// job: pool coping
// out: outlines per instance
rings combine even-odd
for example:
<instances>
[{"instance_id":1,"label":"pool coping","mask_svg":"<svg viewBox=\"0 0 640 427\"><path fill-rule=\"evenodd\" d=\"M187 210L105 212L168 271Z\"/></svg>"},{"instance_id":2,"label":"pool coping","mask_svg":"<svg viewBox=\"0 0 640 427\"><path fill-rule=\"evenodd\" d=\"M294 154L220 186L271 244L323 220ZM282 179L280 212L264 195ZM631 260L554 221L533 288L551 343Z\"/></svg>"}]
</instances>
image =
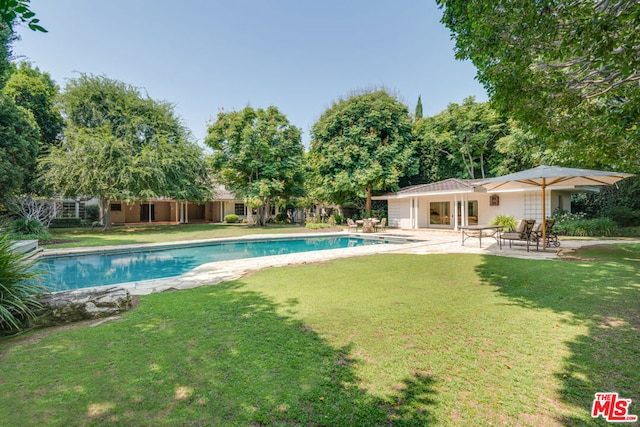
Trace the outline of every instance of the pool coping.
<instances>
[{"instance_id":1,"label":"pool coping","mask_svg":"<svg viewBox=\"0 0 640 427\"><path fill-rule=\"evenodd\" d=\"M34 259L45 257L70 256L77 256L93 254L114 253L124 253L131 252L143 249L156 250L192 246L204 246L217 243L226 243L240 241L290 240L312 237L342 237L346 236L357 237L374 240L390 240L409 241L416 240L407 236L378 234L335 232L329 233L270 234L259 234L234 237L199 239L170 242L143 243L133 244L101 246L94 246L66 248L43 249L33 256Z\"/></svg>"},{"instance_id":2,"label":"pool coping","mask_svg":"<svg viewBox=\"0 0 640 427\"><path fill-rule=\"evenodd\" d=\"M408 236L404 237L395 235L339 232L325 233L281 234L250 235L238 237L201 239L185 241L76 248L69 248L44 250L34 258L129 252L142 249L160 250L166 248L243 241L286 240L314 237L357 237L376 240L386 240L392 242L384 245L373 245L302 252L280 255L274 255L206 263L178 276L80 288L88 290L110 286L118 286L126 289L134 296L144 295L172 290L189 289L206 285L213 285L225 281L236 280L249 272L269 267L325 262L334 259L391 252L409 249L414 245L424 244L424 241Z\"/></svg>"}]
</instances>

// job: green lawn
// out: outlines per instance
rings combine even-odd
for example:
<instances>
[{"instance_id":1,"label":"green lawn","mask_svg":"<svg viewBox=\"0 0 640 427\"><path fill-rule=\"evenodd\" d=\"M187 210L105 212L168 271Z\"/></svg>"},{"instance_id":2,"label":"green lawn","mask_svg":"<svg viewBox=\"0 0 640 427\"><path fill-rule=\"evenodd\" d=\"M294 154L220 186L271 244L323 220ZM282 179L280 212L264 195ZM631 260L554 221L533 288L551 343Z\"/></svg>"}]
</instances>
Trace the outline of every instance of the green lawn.
<instances>
[{"instance_id":1,"label":"green lawn","mask_svg":"<svg viewBox=\"0 0 640 427\"><path fill-rule=\"evenodd\" d=\"M483 255L380 255L337 260L326 264L267 269L236 281L209 287L146 296L120 320L96 326L37 331L0 342L0 412L3 426L90 425L156 426L211 425L306 425L363 426L392 425L591 425L590 410L594 392L613 391L633 400L630 413L640 414L640 244L623 244L579 253L585 260L536 261Z\"/></svg>"},{"instance_id":2,"label":"green lawn","mask_svg":"<svg viewBox=\"0 0 640 427\"><path fill-rule=\"evenodd\" d=\"M254 234L275 234L312 232L318 230L310 230L298 225L270 225L266 227L253 227L241 224L183 224L179 225L118 226L106 232L96 228L69 228L49 229L55 244L44 243L44 248L59 248L80 247L146 243L171 242L176 241L215 238L237 237Z\"/></svg>"}]
</instances>

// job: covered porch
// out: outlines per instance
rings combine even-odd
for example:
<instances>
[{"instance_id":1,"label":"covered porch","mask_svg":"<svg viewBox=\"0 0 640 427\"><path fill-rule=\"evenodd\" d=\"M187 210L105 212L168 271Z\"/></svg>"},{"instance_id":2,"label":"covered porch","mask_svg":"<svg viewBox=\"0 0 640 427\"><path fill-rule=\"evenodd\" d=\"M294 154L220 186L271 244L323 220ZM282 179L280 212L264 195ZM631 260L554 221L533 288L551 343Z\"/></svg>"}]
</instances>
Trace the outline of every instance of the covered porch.
<instances>
[{"instance_id":1,"label":"covered porch","mask_svg":"<svg viewBox=\"0 0 640 427\"><path fill-rule=\"evenodd\" d=\"M396 192L374 197L377 200L387 200L388 208L389 226L400 229L437 229L458 231L460 227L489 224L498 215L508 215L520 219L527 218L542 222L541 201L541 193L531 188L526 188L490 191L480 185L487 180L464 180L453 178L434 183L417 185L404 188ZM551 212L556 209L571 210L571 192L577 190L570 186L566 188L545 191L545 201Z\"/></svg>"},{"instance_id":2,"label":"covered porch","mask_svg":"<svg viewBox=\"0 0 640 427\"><path fill-rule=\"evenodd\" d=\"M152 199L147 201L124 202L120 201L111 202L110 208L111 212L111 221L113 225L140 223L197 223L208 222L217 223L223 221L224 216L238 211L237 203L233 201L218 200L205 202L201 204L170 199ZM242 212L245 212L244 204L240 203Z\"/></svg>"},{"instance_id":3,"label":"covered porch","mask_svg":"<svg viewBox=\"0 0 640 427\"><path fill-rule=\"evenodd\" d=\"M484 219L481 213L485 209L488 202L485 189L475 185L474 180L463 180L453 178L434 183L417 185L404 188L397 192L373 197L376 200L388 200L388 206L389 226L404 229L418 229L425 228L457 230L461 226L475 225Z\"/></svg>"}]
</instances>

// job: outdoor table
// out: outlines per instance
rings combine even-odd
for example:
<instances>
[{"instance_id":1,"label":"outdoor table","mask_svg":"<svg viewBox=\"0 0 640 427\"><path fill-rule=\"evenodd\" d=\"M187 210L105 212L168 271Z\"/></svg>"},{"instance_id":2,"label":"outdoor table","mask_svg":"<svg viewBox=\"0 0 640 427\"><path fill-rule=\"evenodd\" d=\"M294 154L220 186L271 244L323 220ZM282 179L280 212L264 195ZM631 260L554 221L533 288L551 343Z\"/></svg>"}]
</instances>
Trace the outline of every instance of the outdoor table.
<instances>
[{"instance_id":1,"label":"outdoor table","mask_svg":"<svg viewBox=\"0 0 640 427\"><path fill-rule=\"evenodd\" d=\"M375 230L375 225L380 222L378 221L380 220L369 218L371 219L357 220L355 221L357 226L362 228L362 232L365 233L373 233Z\"/></svg>"},{"instance_id":2,"label":"outdoor table","mask_svg":"<svg viewBox=\"0 0 640 427\"><path fill-rule=\"evenodd\" d=\"M494 237L501 250L501 245L500 234L503 226L495 225L472 225L470 226L462 226L458 228L461 230L462 246L464 246L464 241L471 237L478 238L479 240L480 247L482 247L482 237Z\"/></svg>"}]
</instances>

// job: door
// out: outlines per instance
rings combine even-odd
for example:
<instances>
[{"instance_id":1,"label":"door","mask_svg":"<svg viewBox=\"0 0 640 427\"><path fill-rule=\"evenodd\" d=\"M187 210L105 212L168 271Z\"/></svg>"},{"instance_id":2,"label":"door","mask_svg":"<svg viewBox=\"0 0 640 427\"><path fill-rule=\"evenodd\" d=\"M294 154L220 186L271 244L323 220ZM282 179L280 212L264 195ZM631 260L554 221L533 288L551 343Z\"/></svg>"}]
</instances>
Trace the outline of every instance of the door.
<instances>
[{"instance_id":1,"label":"door","mask_svg":"<svg viewBox=\"0 0 640 427\"><path fill-rule=\"evenodd\" d=\"M155 205L151 204L151 205L147 203L148 204L141 204L140 217L140 221L143 222L150 222L155 220ZM151 208L151 211L148 209Z\"/></svg>"},{"instance_id":2,"label":"door","mask_svg":"<svg viewBox=\"0 0 640 427\"><path fill-rule=\"evenodd\" d=\"M467 201L466 206L465 215L467 215L468 220L466 225L478 225L478 201ZM457 202L458 212L458 226L463 225L462 219L462 202Z\"/></svg>"},{"instance_id":3,"label":"door","mask_svg":"<svg viewBox=\"0 0 640 427\"><path fill-rule=\"evenodd\" d=\"M449 202L429 202L429 223L431 227L441 228L450 227L451 223L450 213L451 211L450 207L451 203Z\"/></svg>"}]
</instances>

